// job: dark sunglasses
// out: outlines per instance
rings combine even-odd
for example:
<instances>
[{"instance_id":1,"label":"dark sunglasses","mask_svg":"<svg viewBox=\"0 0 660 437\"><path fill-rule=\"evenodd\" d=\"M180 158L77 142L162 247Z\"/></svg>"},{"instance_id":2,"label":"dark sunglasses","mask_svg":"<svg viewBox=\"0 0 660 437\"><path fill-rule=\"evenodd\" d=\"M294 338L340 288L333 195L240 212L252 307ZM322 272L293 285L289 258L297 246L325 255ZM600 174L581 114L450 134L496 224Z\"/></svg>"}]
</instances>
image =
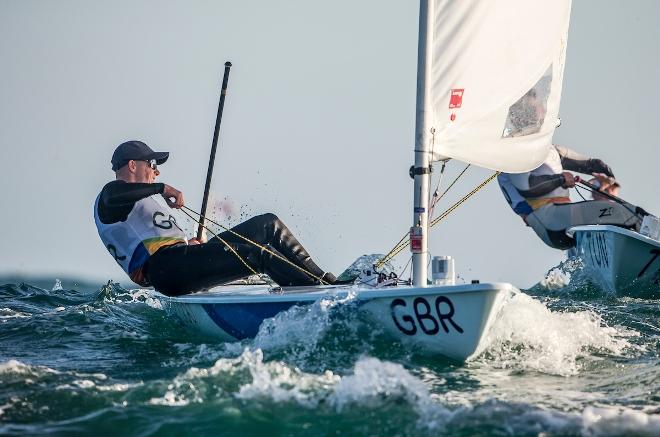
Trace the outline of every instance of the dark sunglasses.
<instances>
[{"instance_id":1,"label":"dark sunglasses","mask_svg":"<svg viewBox=\"0 0 660 437\"><path fill-rule=\"evenodd\" d=\"M150 168L155 171L156 169L157 171L157 161L154 159L150 159L152 160L143 160L143 161L148 163Z\"/></svg>"}]
</instances>

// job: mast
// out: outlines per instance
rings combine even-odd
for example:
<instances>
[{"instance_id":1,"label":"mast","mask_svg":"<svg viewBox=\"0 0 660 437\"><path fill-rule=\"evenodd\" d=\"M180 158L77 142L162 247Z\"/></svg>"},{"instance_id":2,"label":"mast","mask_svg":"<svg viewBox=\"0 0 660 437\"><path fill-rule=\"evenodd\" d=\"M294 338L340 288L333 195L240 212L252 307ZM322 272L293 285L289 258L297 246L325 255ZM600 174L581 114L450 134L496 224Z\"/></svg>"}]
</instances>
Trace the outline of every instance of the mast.
<instances>
[{"instance_id":1,"label":"mast","mask_svg":"<svg viewBox=\"0 0 660 437\"><path fill-rule=\"evenodd\" d=\"M434 0L420 0L417 82L416 104L415 151L414 178L414 205L413 224L411 230L411 241L413 285L418 286L426 286L428 275L428 217L430 172L431 124L430 100L431 44L433 9Z\"/></svg>"}]
</instances>

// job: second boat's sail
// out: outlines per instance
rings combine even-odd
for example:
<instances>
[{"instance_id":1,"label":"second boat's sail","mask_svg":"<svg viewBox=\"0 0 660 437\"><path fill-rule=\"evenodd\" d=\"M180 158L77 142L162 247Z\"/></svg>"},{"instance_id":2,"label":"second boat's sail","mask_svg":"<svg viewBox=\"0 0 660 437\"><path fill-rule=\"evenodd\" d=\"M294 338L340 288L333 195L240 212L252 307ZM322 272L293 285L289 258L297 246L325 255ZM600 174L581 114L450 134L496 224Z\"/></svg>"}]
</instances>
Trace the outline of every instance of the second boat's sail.
<instances>
[{"instance_id":1,"label":"second boat's sail","mask_svg":"<svg viewBox=\"0 0 660 437\"><path fill-rule=\"evenodd\" d=\"M433 140L433 160L449 157L488 168L510 172L524 172L536 167L545 159L557 124L571 5L571 0L500 0L496 1L474 0L433 0L431 8L431 64L429 94Z\"/></svg>"}]
</instances>

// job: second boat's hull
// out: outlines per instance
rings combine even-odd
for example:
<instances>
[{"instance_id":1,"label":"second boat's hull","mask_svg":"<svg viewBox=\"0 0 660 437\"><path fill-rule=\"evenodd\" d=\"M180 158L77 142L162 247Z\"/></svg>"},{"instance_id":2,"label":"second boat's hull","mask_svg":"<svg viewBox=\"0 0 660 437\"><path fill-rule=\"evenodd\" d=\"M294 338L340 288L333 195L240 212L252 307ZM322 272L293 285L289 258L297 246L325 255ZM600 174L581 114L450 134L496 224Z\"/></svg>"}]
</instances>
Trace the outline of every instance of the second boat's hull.
<instances>
[{"instance_id":1,"label":"second boat's hull","mask_svg":"<svg viewBox=\"0 0 660 437\"><path fill-rule=\"evenodd\" d=\"M637 292L660 291L660 242L631 231L619 227L606 225L572 227L569 231L576 239L578 255L584 260L586 273L600 286L607 292L627 294L633 294Z\"/></svg>"}]
</instances>

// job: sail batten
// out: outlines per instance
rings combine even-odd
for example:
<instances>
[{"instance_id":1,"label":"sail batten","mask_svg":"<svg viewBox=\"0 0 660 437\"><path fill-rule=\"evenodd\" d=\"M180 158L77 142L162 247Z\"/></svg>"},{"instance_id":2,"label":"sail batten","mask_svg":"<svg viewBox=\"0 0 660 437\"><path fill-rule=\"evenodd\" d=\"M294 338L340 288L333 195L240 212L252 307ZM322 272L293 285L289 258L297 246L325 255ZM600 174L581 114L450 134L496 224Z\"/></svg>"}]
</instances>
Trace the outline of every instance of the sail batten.
<instances>
[{"instance_id":1,"label":"sail batten","mask_svg":"<svg viewBox=\"0 0 660 437\"><path fill-rule=\"evenodd\" d=\"M510 172L528 171L539 165L547 155L558 118L571 0L500 0L496 2L481 0L430 0L434 3L432 22L430 96L431 126L435 131L432 158L437 160L449 157L483 167Z\"/></svg>"}]
</instances>

